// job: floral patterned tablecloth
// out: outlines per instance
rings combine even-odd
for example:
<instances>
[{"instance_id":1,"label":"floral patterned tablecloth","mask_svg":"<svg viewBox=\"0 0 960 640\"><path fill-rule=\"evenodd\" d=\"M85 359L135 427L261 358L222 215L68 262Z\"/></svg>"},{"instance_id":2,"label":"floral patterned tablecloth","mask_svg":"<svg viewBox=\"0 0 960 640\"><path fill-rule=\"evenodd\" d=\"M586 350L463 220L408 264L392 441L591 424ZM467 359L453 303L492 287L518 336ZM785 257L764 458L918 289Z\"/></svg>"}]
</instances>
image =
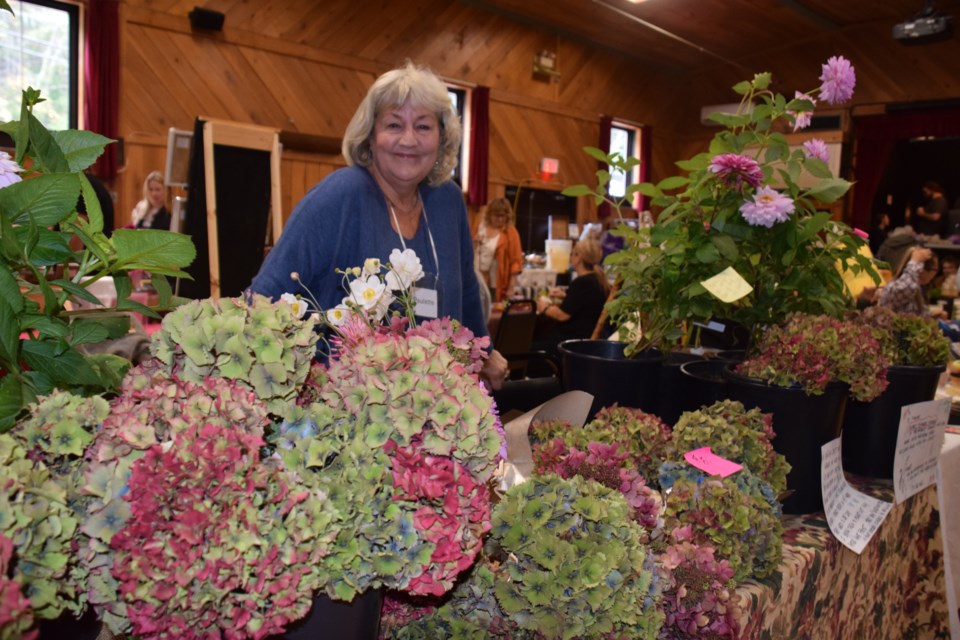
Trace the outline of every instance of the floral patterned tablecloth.
<instances>
[{"instance_id":1,"label":"floral patterned tablecloth","mask_svg":"<svg viewBox=\"0 0 960 640\"><path fill-rule=\"evenodd\" d=\"M950 638L941 531L936 488L931 486L899 505L895 506L860 556L842 545L830 532L823 513L786 517L783 559L779 569L766 580L745 582L736 589L742 607L741 638L753 640L813 639L838 640L896 640ZM890 481L875 481L858 487L870 494L893 501Z\"/></svg>"}]
</instances>

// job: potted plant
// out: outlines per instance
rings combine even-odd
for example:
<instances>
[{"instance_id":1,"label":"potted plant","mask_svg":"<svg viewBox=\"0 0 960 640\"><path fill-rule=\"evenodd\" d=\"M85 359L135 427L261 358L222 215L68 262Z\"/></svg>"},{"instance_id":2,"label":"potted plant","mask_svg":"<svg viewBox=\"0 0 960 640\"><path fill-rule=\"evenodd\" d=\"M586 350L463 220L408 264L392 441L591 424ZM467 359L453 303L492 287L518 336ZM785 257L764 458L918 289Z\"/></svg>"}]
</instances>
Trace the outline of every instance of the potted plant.
<instances>
[{"instance_id":1,"label":"potted plant","mask_svg":"<svg viewBox=\"0 0 960 640\"><path fill-rule=\"evenodd\" d=\"M757 407L773 416L774 448L785 457L791 468L787 476L787 489L792 493L782 501L786 513L808 513L822 509L820 485L820 446L839 436L848 395L857 400L868 401L880 395L886 387L888 362L878 341L858 323L839 321L828 316L797 313L788 318L785 323L767 328L752 352L743 362L724 372L728 382L728 396L748 407Z\"/></svg>"},{"instance_id":2,"label":"potted plant","mask_svg":"<svg viewBox=\"0 0 960 640\"><path fill-rule=\"evenodd\" d=\"M170 308L175 302L165 277L187 277L181 270L196 257L191 238L164 230L116 229L110 238L104 236L102 212L94 191L84 172L112 141L90 131L48 131L33 114L33 107L42 100L39 90L24 90L20 120L0 124L0 129L16 141L15 157L0 156L0 332L0 432L9 428L28 404L58 388L87 395L116 389L130 362L110 354L85 355L82 346L128 334L130 318L121 312L136 312L158 317L157 311L129 299L132 289L129 271L149 270L159 294L159 308ZM102 302L87 289L104 276L113 276L117 291L117 304L108 308L81 309L74 303L81 301L99 306ZM76 213L79 198L86 204L86 217Z\"/></svg>"},{"instance_id":3,"label":"potted plant","mask_svg":"<svg viewBox=\"0 0 960 640\"><path fill-rule=\"evenodd\" d=\"M788 98L773 91L771 74L761 73L733 87L742 100L737 114L715 114L710 118L725 127L712 140L708 150L678 164L685 174L628 187L622 202L614 202L605 193L611 172L629 172L639 161L587 147L586 152L608 167L598 170L596 186L575 185L564 190L564 194L591 197L598 203L609 200L618 212L621 204L629 204L639 191L661 210L653 227L636 230L622 225L618 231L625 239L624 249L610 255L604 263L617 278L616 294L605 307L627 345L623 354L647 357L653 347L665 351L698 344L698 328L720 317L758 334L762 327L779 323L791 312L823 313L836 318L853 305L841 272L866 272L880 282L870 260L859 252L865 241L821 207L842 198L851 183L834 175L827 164L828 150L823 140L811 139L798 148L790 148L784 130L800 130L809 125L817 100L837 105L851 98L856 74L846 58L834 57L823 65L820 88ZM594 376L597 389L609 384L607 378Z\"/></svg>"},{"instance_id":4,"label":"potted plant","mask_svg":"<svg viewBox=\"0 0 960 640\"><path fill-rule=\"evenodd\" d=\"M906 405L934 399L941 374L950 358L950 341L942 333L936 320L912 314L899 314L885 307L869 307L853 319L868 327L872 336L878 340L890 364L886 376L889 384L883 393L871 401L852 400L848 403L843 424L843 458L845 468L853 473L880 478L892 478L901 407Z\"/></svg>"}]
</instances>

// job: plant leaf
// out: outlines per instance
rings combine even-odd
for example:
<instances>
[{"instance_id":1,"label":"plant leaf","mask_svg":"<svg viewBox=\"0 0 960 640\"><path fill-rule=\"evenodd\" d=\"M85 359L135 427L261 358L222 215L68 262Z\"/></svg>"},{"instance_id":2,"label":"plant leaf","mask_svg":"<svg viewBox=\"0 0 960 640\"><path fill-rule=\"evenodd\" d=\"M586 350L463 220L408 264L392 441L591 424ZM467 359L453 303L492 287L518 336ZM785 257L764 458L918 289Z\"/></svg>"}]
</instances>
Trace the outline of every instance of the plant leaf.
<instances>
[{"instance_id":1,"label":"plant leaf","mask_svg":"<svg viewBox=\"0 0 960 640\"><path fill-rule=\"evenodd\" d=\"M84 130L64 130L50 132L52 137L62 151L70 171L75 172L82 172L92 165L103 152L106 146L115 141L93 132Z\"/></svg>"},{"instance_id":2,"label":"plant leaf","mask_svg":"<svg viewBox=\"0 0 960 640\"><path fill-rule=\"evenodd\" d=\"M13 224L26 225L30 220L32 214L33 221L39 226L48 227L58 224L75 211L80 192L79 181L76 174L60 173L42 175L15 183L0 190L0 206L10 218Z\"/></svg>"},{"instance_id":3,"label":"plant leaf","mask_svg":"<svg viewBox=\"0 0 960 640\"><path fill-rule=\"evenodd\" d=\"M808 190L806 195L819 201L825 203L830 203L835 201L842 196L849 190L851 183L841 178L831 178L822 181Z\"/></svg>"},{"instance_id":4,"label":"plant leaf","mask_svg":"<svg viewBox=\"0 0 960 640\"><path fill-rule=\"evenodd\" d=\"M162 230L144 229L117 229L111 237L113 245L117 252L117 264L126 270L141 269L173 276L179 275L178 268L188 266L196 256L196 250L189 236Z\"/></svg>"},{"instance_id":5,"label":"plant leaf","mask_svg":"<svg viewBox=\"0 0 960 640\"><path fill-rule=\"evenodd\" d=\"M25 405L23 390L21 381L12 375L8 375L0 380L0 434L8 431L13 425L21 409Z\"/></svg>"},{"instance_id":6,"label":"plant leaf","mask_svg":"<svg viewBox=\"0 0 960 640\"><path fill-rule=\"evenodd\" d=\"M71 325L72 336L71 337L71 342L74 346L82 344L94 344L108 339L109 333L108 328L96 320L88 319L77 319Z\"/></svg>"},{"instance_id":7,"label":"plant leaf","mask_svg":"<svg viewBox=\"0 0 960 640\"><path fill-rule=\"evenodd\" d=\"M32 369L48 376L56 387L70 388L79 385L100 385L100 379L94 370L80 353L68 345L64 349L63 344L55 341L28 340L23 343L22 348L23 358Z\"/></svg>"}]
</instances>

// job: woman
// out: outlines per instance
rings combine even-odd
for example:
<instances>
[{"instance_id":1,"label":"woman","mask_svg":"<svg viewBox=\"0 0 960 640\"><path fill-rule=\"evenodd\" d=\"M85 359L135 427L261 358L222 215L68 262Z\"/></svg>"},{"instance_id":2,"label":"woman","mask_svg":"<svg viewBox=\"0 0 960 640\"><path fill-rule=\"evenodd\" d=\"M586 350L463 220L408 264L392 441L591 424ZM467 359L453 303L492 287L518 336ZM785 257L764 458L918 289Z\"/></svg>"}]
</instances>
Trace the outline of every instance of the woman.
<instances>
[{"instance_id":1,"label":"woman","mask_svg":"<svg viewBox=\"0 0 960 640\"><path fill-rule=\"evenodd\" d=\"M591 337L601 314L610 289L610 285L601 265L602 257L602 249L599 241L592 235L577 242L571 253L571 265L577 276L571 282L561 303L556 305L550 297L542 296L537 300L537 311L543 318L552 322L544 324L545 332L534 341L534 349L555 353L557 345L564 340Z\"/></svg>"},{"instance_id":2,"label":"woman","mask_svg":"<svg viewBox=\"0 0 960 640\"><path fill-rule=\"evenodd\" d=\"M300 291L289 275L294 271L324 309L332 309L343 299L342 277L335 270L364 264L366 258L378 258L385 263L393 249L414 249L426 275L416 287L437 301L425 317L449 316L462 322L478 336L487 336L473 260L472 241L462 194L450 178L459 156L460 124L443 83L429 71L410 64L384 74L373 84L345 131L342 150L348 165L323 179L298 204L279 239L249 289L276 299L284 293ZM484 377L497 389L506 371L506 361L495 351L485 363Z\"/></svg>"},{"instance_id":3,"label":"woman","mask_svg":"<svg viewBox=\"0 0 960 640\"><path fill-rule=\"evenodd\" d=\"M897 279L883 287L879 291L879 306L887 307L899 313L908 313L926 316L932 316L941 320L946 314L941 310L934 314L930 313L926 299L925 288L931 282L938 272L938 259L931 249L924 247L917 246L912 251L907 262L903 267Z\"/></svg>"},{"instance_id":4,"label":"woman","mask_svg":"<svg viewBox=\"0 0 960 640\"><path fill-rule=\"evenodd\" d=\"M517 275L522 271L523 258L519 234L515 226L512 208L508 200L504 198L497 198L488 203L473 232L475 260L476 266L487 284L494 293L493 301L498 302L504 300L515 292Z\"/></svg>"},{"instance_id":5,"label":"woman","mask_svg":"<svg viewBox=\"0 0 960 640\"><path fill-rule=\"evenodd\" d=\"M146 178L143 185L143 199L137 203L132 212L132 225L137 228L147 228L169 230L171 217L165 206L166 198L166 191L162 174L158 171L153 171Z\"/></svg>"}]
</instances>

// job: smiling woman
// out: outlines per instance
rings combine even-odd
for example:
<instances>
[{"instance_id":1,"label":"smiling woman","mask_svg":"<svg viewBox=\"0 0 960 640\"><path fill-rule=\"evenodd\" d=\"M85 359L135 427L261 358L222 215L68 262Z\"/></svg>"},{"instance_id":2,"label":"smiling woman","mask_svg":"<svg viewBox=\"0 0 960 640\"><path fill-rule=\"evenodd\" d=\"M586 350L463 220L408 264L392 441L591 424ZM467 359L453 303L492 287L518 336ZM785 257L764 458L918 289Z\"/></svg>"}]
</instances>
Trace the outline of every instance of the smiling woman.
<instances>
[{"instance_id":1,"label":"smiling woman","mask_svg":"<svg viewBox=\"0 0 960 640\"><path fill-rule=\"evenodd\" d=\"M450 179L458 158L461 135L460 123L443 82L427 69L410 64L383 74L371 87L345 131L342 150L349 166L330 175L313 188L297 205L281 237L249 289L275 298L303 287L313 294L322 311L335 308L343 298L341 270L374 257L385 263L393 250L411 249L422 259L424 275L416 284L417 298L430 301L416 310L421 319L448 316L465 324L476 336L487 336L480 298L480 289L473 265L473 245L462 193ZM496 388L506 371L506 362L494 351L482 374ZM299 272L300 283L291 280L290 272Z\"/></svg>"}]
</instances>

